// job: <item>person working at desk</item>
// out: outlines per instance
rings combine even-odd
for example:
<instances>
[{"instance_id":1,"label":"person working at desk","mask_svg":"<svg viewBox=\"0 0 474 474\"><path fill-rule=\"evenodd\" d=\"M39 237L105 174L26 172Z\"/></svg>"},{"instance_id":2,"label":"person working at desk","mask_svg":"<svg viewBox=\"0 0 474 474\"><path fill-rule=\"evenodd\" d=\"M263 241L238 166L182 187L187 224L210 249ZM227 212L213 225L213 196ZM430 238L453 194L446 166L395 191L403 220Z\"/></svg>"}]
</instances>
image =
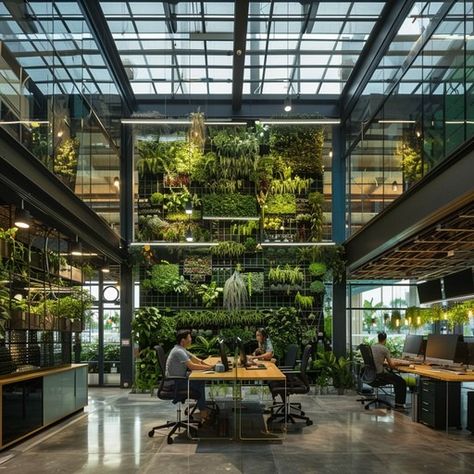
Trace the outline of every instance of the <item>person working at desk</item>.
<instances>
[{"instance_id":1,"label":"person working at desk","mask_svg":"<svg viewBox=\"0 0 474 474\"><path fill-rule=\"evenodd\" d=\"M377 373L377 378L386 383L394 385L395 397L395 408L404 408L406 400L406 392L407 388L405 380L400 376L390 371L386 371L383 364L386 362L390 370L394 369L390 356L390 352L386 346L387 335L383 332L378 334L378 343L372 345L371 347Z\"/></svg>"},{"instance_id":2,"label":"person working at desk","mask_svg":"<svg viewBox=\"0 0 474 474\"><path fill-rule=\"evenodd\" d=\"M166 362L166 377L188 377L189 371L196 370L208 370L214 368L192 354L187 349L192 343L191 330L179 330L176 336L176 344L170 352ZM209 417L211 411L207 408L205 394L205 381L191 380L189 384L190 392L193 392L193 398L196 397L197 407L199 409L202 421L206 421ZM178 383L178 388L182 390L187 388L187 381L181 379Z\"/></svg>"},{"instance_id":3,"label":"person working at desk","mask_svg":"<svg viewBox=\"0 0 474 474\"><path fill-rule=\"evenodd\" d=\"M264 360L268 361L272 359L273 355L273 346L270 338L265 328L259 328L256 332L256 339L258 343L258 348L253 352L252 356L251 356L253 360Z\"/></svg>"}]
</instances>

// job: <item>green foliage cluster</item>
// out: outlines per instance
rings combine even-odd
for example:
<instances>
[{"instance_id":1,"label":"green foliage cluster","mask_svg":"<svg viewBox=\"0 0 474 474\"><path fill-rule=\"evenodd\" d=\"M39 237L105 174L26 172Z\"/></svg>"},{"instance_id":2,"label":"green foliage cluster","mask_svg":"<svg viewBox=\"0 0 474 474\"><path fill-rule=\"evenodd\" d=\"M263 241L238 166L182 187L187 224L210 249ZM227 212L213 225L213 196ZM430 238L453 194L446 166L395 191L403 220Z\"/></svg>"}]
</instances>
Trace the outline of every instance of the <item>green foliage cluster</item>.
<instances>
[{"instance_id":1,"label":"green foliage cluster","mask_svg":"<svg viewBox=\"0 0 474 474\"><path fill-rule=\"evenodd\" d=\"M352 388L354 384L354 380L351 368L352 362L348 357L340 356L338 359L330 350L322 353L318 353L316 359L313 364L313 368L314 368L320 371L319 380L319 384L322 386L326 385L331 378L332 380L333 386L338 389L348 389Z\"/></svg>"},{"instance_id":2,"label":"green foliage cluster","mask_svg":"<svg viewBox=\"0 0 474 474\"><path fill-rule=\"evenodd\" d=\"M326 274L327 269L326 265L322 262L313 262L309 265L308 269L310 274L314 277L322 277Z\"/></svg>"},{"instance_id":3,"label":"green foliage cluster","mask_svg":"<svg viewBox=\"0 0 474 474\"><path fill-rule=\"evenodd\" d=\"M244 236L249 236L251 235L258 230L259 224L259 222L255 220L251 220L243 224L232 224L231 229L232 234L236 234Z\"/></svg>"},{"instance_id":4,"label":"green foliage cluster","mask_svg":"<svg viewBox=\"0 0 474 474\"><path fill-rule=\"evenodd\" d=\"M211 252L214 256L222 258L229 257L238 257L242 256L246 249L244 245L237 242L231 241L223 241L218 243L218 245L211 248Z\"/></svg>"},{"instance_id":5,"label":"green foliage cluster","mask_svg":"<svg viewBox=\"0 0 474 474\"><path fill-rule=\"evenodd\" d=\"M174 289L175 282L180 279L179 270L179 264L160 263L152 266L148 271L148 277L142 281L142 287L146 290L156 290L159 294L164 294L172 292Z\"/></svg>"},{"instance_id":6,"label":"green foliage cluster","mask_svg":"<svg viewBox=\"0 0 474 474\"><path fill-rule=\"evenodd\" d=\"M194 144L183 141L161 142L159 136L146 140L139 140L137 143L138 160L137 161L137 168L140 175L149 174L167 173L171 175L178 174L184 174L193 176L194 173L198 172L203 163L204 159L203 155L199 147Z\"/></svg>"},{"instance_id":7,"label":"green foliage cluster","mask_svg":"<svg viewBox=\"0 0 474 474\"><path fill-rule=\"evenodd\" d=\"M199 285L196 289L196 293L201 296L203 307L210 308L216 304L219 297L223 292L223 288L218 286L216 281L211 281L210 285L204 284Z\"/></svg>"},{"instance_id":8,"label":"green foliage cluster","mask_svg":"<svg viewBox=\"0 0 474 474\"><path fill-rule=\"evenodd\" d=\"M176 314L176 324L178 328L191 328L195 329L200 328L218 327L222 328L229 327L240 327L261 325L265 322L266 316L265 312L257 310L245 310L235 311L230 313L224 310L204 310L202 311L181 311Z\"/></svg>"},{"instance_id":9,"label":"green foliage cluster","mask_svg":"<svg viewBox=\"0 0 474 474\"><path fill-rule=\"evenodd\" d=\"M266 201L265 211L269 214L296 214L296 198L294 194L287 193L285 194L280 194L270 195Z\"/></svg>"},{"instance_id":10,"label":"green foliage cluster","mask_svg":"<svg viewBox=\"0 0 474 474\"><path fill-rule=\"evenodd\" d=\"M406 138L397 146L396 153L401 157L401 164L404 180L411 184L419 180L428 170L428 164L423 162L422 155L421 145L414 140L416 139L410 139Z\"/></svg>"},{"instance_id":11,"label":"green foliage cluster","mask_svg":"<svg viewBox=\"0 0 474 474\"><path fill-rule=\"evenodd\" d=\"M309 309L313 307L314 301L314 297L312 296L307 296L303 295L298 291L295 297L294 301L295 305L302 309Z\"/></svg>"},{"instance_id":12,"label":"green foliage cluster","mask_svg":"<svg viewBox=\"0 0 474 474\"><path fill-rule=\"evenodd\" d=\"M324 201L324 195L319 192L313 192L308 195L308 200L311 212L311 228L312 240L316 242L320 242L322 240L323 234L324 215L323 211Z\"/></svg>"},{"instance_id":13,"label":"green foliage cluster","mask_svg":"<svg viewBox=\"0 0 474 474\"><path fill-rule=\"evenodd\" d=\"M248 294L250 298L254 294L262 294L264 290L264 272L249 272L247 273L242 273L242 278L246 281Z\"/></svg>"},{"instance_id":14,"label":"green foliage cluster","mask_svg":"<svg viewBox=\"0 0 474 474\"><path fill-rule=\"evenodd\" d=\"M193 353L198 356L204 358L212 356L219 354L219 346L218 344L219 338L216 336L209 339L201 335L197 335L194 340L190 348Z\"/></svg>"},{"instance_id":15,"label":"green foliage cluster","mask_svg":"<svg viewBox=\"0 0 474 474\"><path fill-rule=\"evenodd\" d=\"M207 194L202 197L203 212L205 216L222 217L254 217L258 215L257 204L254 196L235 193L229 194Z\"/></svg>"},{"instance_id":16,"label":"green foliage cluster","mask_svg":"<svg viewBox=\"0 0 474 474\"><path fill-rule=\"evenodd\" d=\"M401 336L395 337L388 337L386 341L386 346L390 352L391 357L400 357L402 354L404 343L405 338ZM378 343L377 338L367 338L369 337L363 339L363 344L372 345Z\"/></svg>"},{"instance_id":17,"label":"green foliage cluster","mask_svg":"<svg viewBox=\"0 0 474 474\"><path fill-rule=\"evenodd\" d=\"M75 175L77 167L78 149L79 151L80 141L76 138L68 138L58 147L55 155L54 162L54 173L61 176L71 177Z\"/></svg>"},{"instance_id":18,"label":"green foliage cluster","mask_svg":"<svg viewBox=\"0 0 474 474\"><path fill-rule=\"evenodd\" d=\"M37 304L34 309L30 307L30 310L37 314L51 315L57 318L65 318L74 321L80 321L84 318L86 313L92 306L94 300L91 294L86 289L79 287L71 288L71 294L54 299L46 299Z\"/></svg>"},{"instance_id":19,"label":"green foliage cluster","mask_svg":"<svg viewBox=\"0 0 474 474\"><path fill-rule=\"evenodd\" d=\"M153 396L153 390L156 386L160 375L157 357L155 350L147 347L141 350L138 354L136 361L135 380L132 388L136 391L145 392L150 392L151 396Z\"/></svg>"},{"instance_id":20,"label":"green foliage cluster","mask_svg":"<svg viewBox=\"0 0 474 474\"><path fill-rule=\"evenodd\" d=\"M324 141L324 132L322 128L309 125L305 125L297 127L293 126L277 125L271 126L269 140L271 152L282 157L288 165L290 165L295 172L309 175L313 174L322 175L323 171L323 158L322 153Z\"/></svg>"},{"instance_id":21,"label":"green foliage cluster","mask_svg":"<svg viewBox=\"0 0 474 474\"><path fill-rule=\"evenodd\" d=\"M319 280L316 280L310 283L309 290L313 293L317 293L315 294L322 293L325 291L325 286L323 281Z\"/></svg>"},{"instance_id":22,"label":"green foliage cluster","mask_svg":"<svg viewBox=\"0 0 474 474\"><path fill-rule=\"evenodd\" d=\"M135 311L132 323L132 337L134 342L138 345L140 349L151 348L158 344L163 345L165 351L171 349L175 340L176 323L175 318L162 315L157 307L147 307L141 308Z\"/></svg>"},{"instance_id":23,"label":"green foliage cluster","mask_svg":"<svg viewBox=\"0 0 474 474\"><path fill-rule=\"evenodd\" d=\"M300 267L292 267L288 264L281 268L279 265L275 268L270 268L268 275L269 282L272 282L293 285L303 283L304 279L304 275Z\"/></svg>"},{"instance_id":24,"label":"green foliage cluster","mask_svg":"<svg viewBox=\"0 0 474 474\"><path fill-rule=\"evenodd\" d=\"M266 321L266 327L273 344L274 352L277 359L282 360L287 346L289 344L298 344L301 333L301 322L298 316L296 309L292 307L284 307L277 310L269 311Z\"/></svg>"}]
</instances>

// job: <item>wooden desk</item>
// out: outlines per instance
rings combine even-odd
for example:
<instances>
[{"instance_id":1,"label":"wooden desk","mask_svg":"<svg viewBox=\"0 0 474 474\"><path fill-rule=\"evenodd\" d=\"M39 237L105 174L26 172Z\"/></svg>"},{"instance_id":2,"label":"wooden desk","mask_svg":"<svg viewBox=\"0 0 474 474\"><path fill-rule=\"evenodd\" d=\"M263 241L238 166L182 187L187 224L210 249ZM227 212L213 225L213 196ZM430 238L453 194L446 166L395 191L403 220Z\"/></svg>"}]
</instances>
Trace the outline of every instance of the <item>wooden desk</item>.
<instances>
[{"instance_id":1,"label":"wooden desk","mask_svg":"<svg viewBox=\"0 0 474 474\"><path fill-rule=\"evenodd\" d=\"M457 374L453 372L443 371L434 367L419 365L411 367L405 365L396 367L401 373L407 373L420 376L419 394L422 398L420 407L423 412L417 420L436 428L440 428L444 425L447 433L450 426L461 427L461 383L466 382L474 382L474 373L470 372L463 374ZM445 388L445 392L441 392L439 387L433 384L444 382ZM436 382L422 382L428 379Z\"/></svg>"},{"instance_id":2,"label":"wooden desk","mask_svg":"<svg viewBox=\"0 0 474 474\"><path fill-rule=\"evenodd\" d=\"M235 426L236 430L235 437L242 439L267 440L270 438L244 438L242 434L242 410L241 406L242 398L242 385L246 382L256 381L260 382L269 381L280 381L284 382L286 387L286 377L274 363L265 361L260 361L268 368L264 369L255 369L249 370L243 367L232 367L231 371L204 373L207 371L192 371L188 378L189 381L196 380L212 382L234 382L233 396L234 400ZM220 357L209 357L204 361L210 365L214 365L221 361ZM188 436L192 439L190 432L188 428ZM188 384L188 395L189 393L189 382ZM282 438L272 438L273 440ZM189 395L188 397L188 405L189 403Z\"/></svg>"},{"instance_id":3,"label":"wooden desk","mask_svg":"<svg viewBox=\"0 0 474 474\"><path fill-rule=\"evenodd\" d=\"M461 375L453 373L437 371L436 368L432 368L428 366L416 365L412 368L407 366L396 366L397 370L404 373L409 373L447 382L474 382L474 372L467 373Z\"/></svg>"},{"instance_id":4,"label":"wooden desk","mask_svg":"<svg viewBox=\"0 0 474 474\"><path fill-rule=\"evenodd\" d=\"M286 380L285 376L275 364L271 362L261 361L268 368L259 370L257 369L248 370L243 367L233 367L232 370L225 372L220 372L204 373L207 371L192 371L189 377L190 380L223 381L266 381L282 381ZM221 360L217 357L216 357L209 357L204 361L209 364L214 365Z\"/></svg>"}]
</instances>

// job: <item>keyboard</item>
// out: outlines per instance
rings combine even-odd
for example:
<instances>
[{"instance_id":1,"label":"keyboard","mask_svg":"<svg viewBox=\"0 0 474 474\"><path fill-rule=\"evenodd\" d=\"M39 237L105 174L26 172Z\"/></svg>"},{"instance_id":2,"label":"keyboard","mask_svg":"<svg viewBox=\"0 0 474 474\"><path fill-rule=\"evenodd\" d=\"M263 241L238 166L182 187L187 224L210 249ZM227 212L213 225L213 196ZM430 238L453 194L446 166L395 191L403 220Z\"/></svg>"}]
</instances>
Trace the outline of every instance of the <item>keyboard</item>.
<instances>
[{"instance_id":1,"label":"keyboard","mask_svg":"<svg viewBox=\"0 0 474 474\"><path fill-rule=\"evenodd\" d=\"M258 365L247 366L245 367L247 371L248 370L263 370L267 369L266 365L262 364L256 364Z\"/></svg>"}]
</instances>

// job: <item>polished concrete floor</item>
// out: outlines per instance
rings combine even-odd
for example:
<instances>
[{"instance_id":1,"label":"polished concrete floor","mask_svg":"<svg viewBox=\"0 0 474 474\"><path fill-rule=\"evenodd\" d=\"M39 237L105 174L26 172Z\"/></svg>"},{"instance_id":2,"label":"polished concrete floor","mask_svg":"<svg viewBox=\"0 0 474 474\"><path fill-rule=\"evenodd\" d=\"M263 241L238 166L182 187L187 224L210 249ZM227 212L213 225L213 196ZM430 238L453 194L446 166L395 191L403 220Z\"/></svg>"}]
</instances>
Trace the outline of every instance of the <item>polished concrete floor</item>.
<instances>
[{"instance_id":1,"label":"polished concrete floor","mask_svg":"<svg viewBox=\"0 0 474 474\"><path fill-rule=\"evenodd\" d=\"M173 408L167 402L130 400L125 389L90 389L90 405L85 413L54 427L35 437L0 454L0 470L22 473L100 473L104 472L173 474L250 473L262 474L329 473L447 473L474 473L474 436L465 431L438 432L411 421L409 416L380 409L366 411L356 402L356 395L338 395L308 396L300 398L307 412L314 421L314 425L292 429L284 442L256 442L208 441L192 442L183 438L168 446L165 433L149 438L146 434L152 426L173 418Z\"/></svg>"}]
</instances>

